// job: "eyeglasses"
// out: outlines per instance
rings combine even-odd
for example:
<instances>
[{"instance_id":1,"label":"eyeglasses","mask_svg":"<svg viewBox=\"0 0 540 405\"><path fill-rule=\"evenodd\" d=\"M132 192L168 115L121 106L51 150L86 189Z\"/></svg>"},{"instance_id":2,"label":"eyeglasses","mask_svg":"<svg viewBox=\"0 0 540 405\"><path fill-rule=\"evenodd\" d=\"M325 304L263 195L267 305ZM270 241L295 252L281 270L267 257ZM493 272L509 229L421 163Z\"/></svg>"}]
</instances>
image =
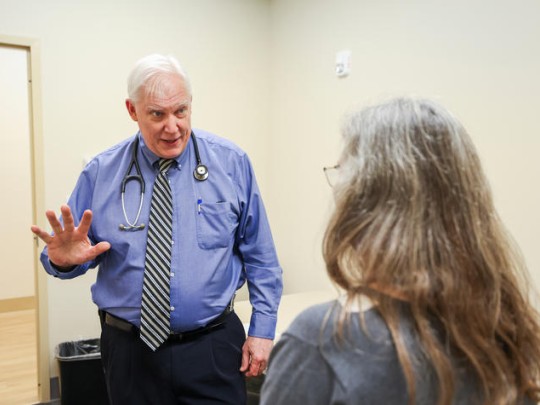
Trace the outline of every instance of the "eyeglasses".
<instances>
[{"instance_id":1,"label":"eyeglasses","mask_svg":"<svg viewBox=\"0 0 540 405\"><path fill-rule=\"evenodd\" d=\"M337 182L339 174L340 165L336 163L336 165L329 167L324 167L323 170L325 174L326 179L329 185L333 188Z\"/></svg>"}]
</instances>

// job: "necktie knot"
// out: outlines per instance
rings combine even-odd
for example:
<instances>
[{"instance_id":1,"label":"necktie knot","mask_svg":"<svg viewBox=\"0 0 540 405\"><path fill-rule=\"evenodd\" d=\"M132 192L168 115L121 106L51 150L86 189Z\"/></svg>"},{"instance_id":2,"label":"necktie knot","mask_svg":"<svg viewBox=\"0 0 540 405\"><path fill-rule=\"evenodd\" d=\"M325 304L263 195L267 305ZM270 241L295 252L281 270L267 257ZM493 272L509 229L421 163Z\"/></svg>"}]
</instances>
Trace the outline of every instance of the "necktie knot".
<instances>
[{"instance_id":1,"label":"necktie knot","mask_svg":"<svg viewBox=\"0 0 540 405\"><path fill-rule=\"evenodd\" d=\"M175 161L174 159L160 159L158 162L159 167L159 171L165 174L166 174L169 169Z\"/></svg>"}]
</instances>

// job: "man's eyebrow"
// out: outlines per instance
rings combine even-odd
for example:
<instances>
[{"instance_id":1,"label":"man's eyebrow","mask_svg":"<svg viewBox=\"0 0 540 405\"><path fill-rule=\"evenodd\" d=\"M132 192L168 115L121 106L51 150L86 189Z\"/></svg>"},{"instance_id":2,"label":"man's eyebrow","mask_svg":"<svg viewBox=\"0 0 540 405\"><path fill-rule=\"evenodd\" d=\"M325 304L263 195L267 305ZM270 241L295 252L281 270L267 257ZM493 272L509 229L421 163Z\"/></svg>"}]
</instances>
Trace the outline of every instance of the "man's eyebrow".
<instances>
[{"instance_id":1,"label":"man's eyebrow","mask_svg":"<svg viewBox=\"0 0 540 405\"><path fill-rule=\"evenodd\" d=\"M148 105L147 106L147 110L157 110L159 111L168 108L168 106L164 106L156 104L150 104ZM185 100L180 102L179 103L169 107L173 108L171 109L176 109L190 105L190 101L189 100Z\"/></svg>"},{"instance_id":2,"label":"man's eyebrow","mask_svg":"<svg viewBox=\"0 0 540 405\"><path fill-rule=\"evenodd\" d=\"M191 102L189 99L185 99L187 100L184 100L179 103L178 103L177 107L189 106Z\"/></svg>"}]
</instances>

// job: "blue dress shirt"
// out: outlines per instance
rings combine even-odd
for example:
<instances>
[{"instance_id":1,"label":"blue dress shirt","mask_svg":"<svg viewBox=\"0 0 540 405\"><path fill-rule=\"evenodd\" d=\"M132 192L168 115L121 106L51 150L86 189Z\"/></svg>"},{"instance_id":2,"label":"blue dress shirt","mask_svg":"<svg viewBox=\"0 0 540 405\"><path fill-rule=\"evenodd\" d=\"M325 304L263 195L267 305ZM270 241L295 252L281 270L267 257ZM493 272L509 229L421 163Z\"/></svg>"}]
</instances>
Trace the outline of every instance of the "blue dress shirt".
<instances>
[{"instance_id":1,"label":"blue dress shirt","mask_svg":"<svg viewBox=\"0 0 540 405\"><path fill-rule=\"evenodd\" d=\"M266 214L251 164L246 153L232 143L205 131L194 129L202 163L208 167L210 177L205 181L196 181L193 176L196 160L192 138L182 154L176 158L177 166L169 170L168 175L173 195L173 243L170 285L171 303L171 328L173 332L192 330L205 325L223 311L235 293L246 281L253 310L248 335L273 339L276 325L276 316L282 290L282 270L279 264ZM150 151L139 133L94 157L84 169L68 202L77 225L85 209L93 210L93 221L88 235L92 242L109 241L111 249L92 261L77 266L69 272L60 272L49 263L46 247L42 252L41 262L48 273L62 279L74 278L99 265L96 282L92 287L93 300L99 308L139 326L146 243L148 225L137 231L121 231L119 225L126 224L121 203L121 183L131 162L134 139L139 136L138 161L146 186L139 223L148 224L152 189L157 173L157 156ZM135 221L140 201L140 188L137 182L129 181L125 193L125 208L130 222Z\"/></svg>"}]
</instances>

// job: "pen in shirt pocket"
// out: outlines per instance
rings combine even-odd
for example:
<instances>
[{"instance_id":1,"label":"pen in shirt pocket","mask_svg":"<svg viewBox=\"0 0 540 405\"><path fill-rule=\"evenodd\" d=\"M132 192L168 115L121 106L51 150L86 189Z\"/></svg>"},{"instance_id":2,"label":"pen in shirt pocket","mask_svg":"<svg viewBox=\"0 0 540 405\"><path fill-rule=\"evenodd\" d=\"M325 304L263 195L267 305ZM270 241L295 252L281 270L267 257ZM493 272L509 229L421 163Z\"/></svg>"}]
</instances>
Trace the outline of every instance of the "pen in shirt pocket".
<instances>
[{"instance_id":1,"label":"pen in shirt pocket","mask_svg":"<svg viewBox=\"0 0 540 405\"><path fill-rule=\"evenodd\" d=\"M199 197L197 201L197 212L200 216L201 212L201 205L203 201L201 197Z\"/></svg>"}]
</instances>

